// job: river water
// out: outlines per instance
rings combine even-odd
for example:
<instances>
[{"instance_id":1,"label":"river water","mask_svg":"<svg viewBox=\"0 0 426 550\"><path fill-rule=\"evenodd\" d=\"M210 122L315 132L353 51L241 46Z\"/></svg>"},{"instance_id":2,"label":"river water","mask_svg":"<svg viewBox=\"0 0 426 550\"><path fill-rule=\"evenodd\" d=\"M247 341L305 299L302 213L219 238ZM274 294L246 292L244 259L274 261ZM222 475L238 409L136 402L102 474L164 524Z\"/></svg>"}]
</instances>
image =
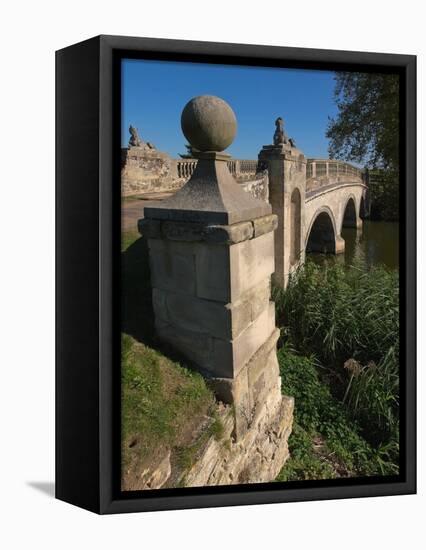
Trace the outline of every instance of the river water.
<instances>
[{"instance_id":1,"label":"river water","mask_svg":"<svg viewBox=\"0 0 426 550\"><path fill-rule=\"evenodd\" d=\"M374 221L364 220L362 230L358 230L349 228L344 228L341 234L343 239L345 239L345 253L336 256L332 255L327 255L326 262L336 262L348 265L361 262L365 265L367 269L376 265L383 265L391 269L399 269L399 224L395 222ZM317 254L308 254L314 261L322 263L326 260L324 256Z\"/></svg>"}]
</instances>

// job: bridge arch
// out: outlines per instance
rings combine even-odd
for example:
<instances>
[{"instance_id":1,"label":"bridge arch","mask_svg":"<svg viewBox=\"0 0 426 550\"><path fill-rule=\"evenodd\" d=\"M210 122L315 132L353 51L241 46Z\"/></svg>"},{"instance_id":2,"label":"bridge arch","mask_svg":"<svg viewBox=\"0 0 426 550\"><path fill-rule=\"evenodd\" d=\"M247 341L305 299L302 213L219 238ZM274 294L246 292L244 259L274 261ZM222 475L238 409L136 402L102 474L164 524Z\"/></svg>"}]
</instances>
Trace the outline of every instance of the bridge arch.
<instances>
[{"instance_id":1,"label":"bridge arch","mask_svg":"<svg viewBox=\"0 0 426 550\"><path fill-rule=\"evenodd\" d=\"M342 223L341 228L347 227L352 228L357 228L357 212L356 199L354 195L350 195L347 200L345 206L343 210Z\"/></svg>"},{"instance_id":2,"label":"bridge arch","mask_svg":"<svg viewBox=\"0 0 426 550\"><path fill-rule=\"evenodd\" d=\"M329 253L336 254L336 241L337 235L335 218L329 207L325 206L316 211L313 217L306 235L305 247L307 253L312 252Z\"/></svg>"}]
</instances>

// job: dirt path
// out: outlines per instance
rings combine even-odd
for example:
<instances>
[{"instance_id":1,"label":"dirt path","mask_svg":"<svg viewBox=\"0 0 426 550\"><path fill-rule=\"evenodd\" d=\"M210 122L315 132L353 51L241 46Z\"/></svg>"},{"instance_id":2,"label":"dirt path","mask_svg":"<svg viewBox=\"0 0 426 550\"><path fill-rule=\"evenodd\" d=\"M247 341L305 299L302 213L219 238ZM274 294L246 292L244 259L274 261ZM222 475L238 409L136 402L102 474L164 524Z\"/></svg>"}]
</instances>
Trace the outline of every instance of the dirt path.
<instances>
[{"instance_id":1,"label":"dirt path","mask_svg":"<svg viewBox=\"0 0 426 550\"><path fill-rule=\"evenodd\" d=\"M169 193L158 193L156 194L147 194L142 197L129 199L122 202L121 210L122 214L122 232L137 231L137 220L144 217L144 207L165 199L172 195Z\"/></svg>"}]
</instances>

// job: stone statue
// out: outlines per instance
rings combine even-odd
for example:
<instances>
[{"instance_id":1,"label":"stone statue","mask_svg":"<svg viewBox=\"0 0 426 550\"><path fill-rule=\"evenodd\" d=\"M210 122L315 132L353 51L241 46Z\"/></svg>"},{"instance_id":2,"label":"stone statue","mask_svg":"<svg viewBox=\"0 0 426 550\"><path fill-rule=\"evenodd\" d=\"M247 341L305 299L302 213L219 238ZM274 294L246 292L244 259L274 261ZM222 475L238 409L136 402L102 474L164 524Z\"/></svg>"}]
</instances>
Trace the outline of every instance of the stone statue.
<instances>
[{"instance_id":1,"label":"stone statue","mask_svg":"<svg viewBox=\"0 0 426 550\"><path fill-rule=\"evenodd\" d=\"M129 146L132 147L140 147L144 144L143 143L138 134L138 132L136 128L131 125L129 127L129 132L131 136L129 140Z\"/></svg>"},{"instance_id":2,"label":"stone statue","mask_svg":"<svg viewBox=\"0 0 426 550\"><path fill-rule=\"evenodd\" d=\"M278 117L275 122L276 129L273 138L273 142L275 146L284 144L288 144L288 138L284 130L284 120L280 117Z\"/></svg>"},{"instance_id":3,"label":"stone statue","mask_svg":"<svg viewBox=\"0 0 426 550\"><path fill-rule=\"evenodd\" d=\"M290 144L290 145L292 148L296 148L296 143L294 139L295 138L289 138L289 140L288 140Z\"/></svg>"},{"instance_id":4,"label":"stone statue","mask_svg":"<svg viewBox=\"0 0 426 550\"><path fill-rule=\"evenodd\" d=\"M139 136L137 128L136 128L131 125L129 127L129 132L131 136L129 140L129 147L140 147L144 149L145 150L154 150L157 148L150 142L144 142Z\"/></svg>"}]
</instances>

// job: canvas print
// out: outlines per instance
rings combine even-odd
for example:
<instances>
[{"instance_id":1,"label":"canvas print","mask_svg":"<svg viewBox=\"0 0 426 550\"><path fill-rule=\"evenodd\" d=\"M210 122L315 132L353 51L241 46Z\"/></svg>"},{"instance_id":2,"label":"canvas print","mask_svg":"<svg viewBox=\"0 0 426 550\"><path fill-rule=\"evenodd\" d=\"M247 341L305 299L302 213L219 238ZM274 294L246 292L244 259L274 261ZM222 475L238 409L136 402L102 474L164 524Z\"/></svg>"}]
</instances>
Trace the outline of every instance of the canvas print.
<instances>
[{"instance_id":1,"label":"canvas print","mask_svg":"<svg viewBox=\"0 0 426 550\"><path fill-rule=\"evenodd\" d=\"M121 490L125 491L291 482L397 476L399 471L399 82L397 74L350 72L125 59L121 60Z\"/></svg>"}]
</instances>

